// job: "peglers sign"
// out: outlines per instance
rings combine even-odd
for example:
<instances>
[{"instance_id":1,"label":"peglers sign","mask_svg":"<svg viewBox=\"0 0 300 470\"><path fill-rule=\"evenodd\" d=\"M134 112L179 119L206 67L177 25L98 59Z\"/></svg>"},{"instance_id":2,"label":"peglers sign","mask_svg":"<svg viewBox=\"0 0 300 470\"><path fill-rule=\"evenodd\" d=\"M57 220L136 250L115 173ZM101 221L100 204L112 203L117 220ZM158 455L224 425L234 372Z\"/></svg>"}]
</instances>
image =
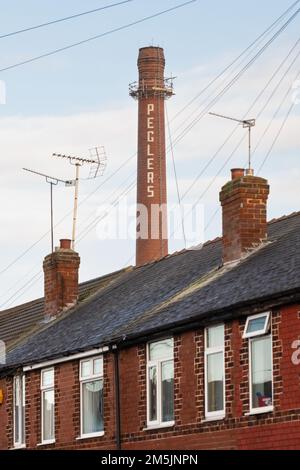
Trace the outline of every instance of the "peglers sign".
<instances>
[{"instance_id":1,"label":"peglers sign","mask_svg":"<svg viewBox=\"0 0 300 470\"><path fill-rule=\"evenodd\" d=\"M148 104L147 107L147 197L152 198L154 197L154 116L155 108L154 104Z\"/></svg>"}]
</instances>

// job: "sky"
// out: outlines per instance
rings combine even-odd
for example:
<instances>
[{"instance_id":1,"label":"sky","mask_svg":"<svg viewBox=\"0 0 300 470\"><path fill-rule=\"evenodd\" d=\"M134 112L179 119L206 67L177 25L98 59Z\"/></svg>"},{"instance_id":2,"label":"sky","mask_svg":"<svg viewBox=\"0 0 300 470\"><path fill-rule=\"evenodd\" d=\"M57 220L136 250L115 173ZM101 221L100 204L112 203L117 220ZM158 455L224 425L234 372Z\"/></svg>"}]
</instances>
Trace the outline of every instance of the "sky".
<instances>
[{"instance_id":1,"label":"sky","mask_svg":"<svg viewBox=\"0 0 300 470\"><path fill-rule=\"evenodd\" d=\"M86 156L91 147L105 146L107 165L104 175L94 180L88 180L89 168L84 168L81 174L78 237L77 249L81 257L80 280L84 281L114 271L134 262L135 243L133 239L101 240L98 220L103 212L103 205L115 201L133 183L125 203L134 207L135 195L137 124L137 104L128 95L128 85L137 79L136 63L139 47L158 45L165 49L166 63L166 76L177 76L174 83L176 95L166 104L174 148L174 157L181 197L194 184L182 202L193 205L199 200L204 212L205 233L198 237L207 240L221 235L221 213L218 209L220 188L230 178L230 168L245 166L247 158L247 143L245 139L235 153L230 156L245 132L240 126L228 140L236 124L209 116L207 105L230 80L258 52L259 46L243 61L238 64L178 115L195 96L286 10L292 2L285 0L253 0L249 5L237 0L211 1L198 0L183 8L77 47L25 65L0 72L0 78L6 89L6 103L0 105L0 244L0 310L43 295L42 260L50 252L49 217L49 187L42 178L23 172L25 167L63 178L72 179L75 171L68 163L52 157L53 152ZM291 104L295 104L283 129L260 174L269 180L271 191L268 209L269 219L300 210L299 159L300 83L298 45L300 14L293 22L210 110L219 113L240 118L252 107L249 118L257 118L257 124L253 132L253 149L262 140L253 157L253 167L257 173L268 152ZM181 0L134 0L123 5L32 31L0 39L1 54L0 69L119 27L180 4ZM112 0L61 1L13 0L7 2L0 0L1 13L0 36L17 30L110 4ZM54 190L55 245L63 238L71 238L73 189L58 185ZM177 203L177 195L171 153L167 154L169 204ZM181 131L207 107L204 117L176 144ZM170 253L186 247L181 235L177 240L170 240ZM221 151L207 164L221 146ZM288 57L282 68L278 67ZM271 33L260 46L270 38Z\"/></svg>"}]
</instances>

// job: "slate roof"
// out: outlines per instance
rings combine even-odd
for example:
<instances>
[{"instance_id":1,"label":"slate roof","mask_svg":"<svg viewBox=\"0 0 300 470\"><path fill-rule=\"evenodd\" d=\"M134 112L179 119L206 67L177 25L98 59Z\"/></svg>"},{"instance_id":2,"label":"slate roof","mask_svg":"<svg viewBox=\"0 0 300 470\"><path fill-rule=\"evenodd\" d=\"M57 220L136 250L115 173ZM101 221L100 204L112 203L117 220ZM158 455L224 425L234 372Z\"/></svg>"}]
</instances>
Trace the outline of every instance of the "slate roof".
<instances>
[{"instance_id":1,"label":"slate roof","mask_svg":"<svg viewBox=\"0 0 300 470\"><path fill-rule=\"evenodd\" d=\"M0 311L0 339L5 342L8 347L18 341L21 337L25 336L36 327L40 324L44 317L43 308L44 310L44 297L40 298L6 310ZM117 271L117 272L94 279L79 284L79 301L85 299L100 289L105 287L124 271Z\"/></svg>"},{"instance_id":2,"label":"slate roof","mask_svg":"<svg viewBox=\"0 0 300 470\"><path fill-rule=\"evenodd\" d=\"M135 338L144 338L156 332L169 331L177 326L184 325L186 329L197 322L214 320L224 318L249 305L258 305L269 299L280 299L287 295L295 297L300 295L300 212L271 222L268 225L269 236L267 242L237 263L222 266L222 241L218 239L207 243L200 250L187 250L167 257L160 261L121 273L114 281L78 305L64 317L46 326L14 349L8 354L7 366L27 365L118 342L125 344Z\"/></svg>"}]
</instances>

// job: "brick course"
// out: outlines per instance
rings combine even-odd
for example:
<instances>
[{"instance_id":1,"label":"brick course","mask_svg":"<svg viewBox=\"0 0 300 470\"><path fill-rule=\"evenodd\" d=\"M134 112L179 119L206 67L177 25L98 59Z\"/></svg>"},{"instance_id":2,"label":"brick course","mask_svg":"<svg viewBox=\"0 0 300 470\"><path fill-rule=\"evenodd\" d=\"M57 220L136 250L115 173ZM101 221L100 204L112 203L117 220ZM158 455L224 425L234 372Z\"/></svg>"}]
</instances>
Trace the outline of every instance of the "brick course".
<instances>
[{"instance_id":1,"label":"brick course","mask_svg":"<svg viewBox=\"0 0 300 470\"><path fill-rule=\"evenodd\" d=\"M249 408L249 374L248 339L242 339L245 322L245 317L225 323L226 399L226 418L219 421L205 421L204 392L204 328L174 336L175 400L175 426L169 428L153 430L144 430L147 424L146 411L146 344L134 346L120 351L120 380L122 449L300 449L300 366L293 365L291 358L293 353L292 342L300 337L299 304L272 311L272 330L274 361L274 412L248 416ZM51 449L116 449L114 359L112 352L104 356L104 413L105 433L103 437L78 440L80 433L80 406L79 361L75 361L59 364L55 367L55 393L56 443L48 446L36 446L41 442L40 429L40 371L36 370L26 373L26 448ZM0 449L13 447L12 402L12 377L0 379L0 387L4 392L5 400L0 409Z\"/></svg>"}]
</instances>

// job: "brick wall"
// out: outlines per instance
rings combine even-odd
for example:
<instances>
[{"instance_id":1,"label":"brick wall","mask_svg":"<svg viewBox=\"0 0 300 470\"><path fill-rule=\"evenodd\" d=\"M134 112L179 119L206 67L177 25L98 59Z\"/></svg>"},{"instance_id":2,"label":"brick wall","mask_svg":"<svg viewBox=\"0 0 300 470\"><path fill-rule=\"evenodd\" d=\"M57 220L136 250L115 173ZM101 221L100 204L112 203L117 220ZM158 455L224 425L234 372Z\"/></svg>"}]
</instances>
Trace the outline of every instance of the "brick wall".
<instances>
[{"instance_id":1,"label":"brick wall","mask_svg":"<svg viewBox=\"0 0 300 470\"><path fill-rule=\"evenodd\" d=\"M228 262L239 259L249 250L257 246L267 238L267 201L269 192L269 188L267 180L254 176L245 176L235 175L236 170L232 170L232 175L233 179L226 184L222 189L220 193L220 199L222 206L223 236L223 256L224 262Z\"/></svg>"},{"instance_id":2,"label":"brick wall","mask_svg":"<svg viewBox=\"0 0 300 470\"><path fill-rule=\"evenodd\" d=\"M164 75L165 61L163 49L155 47L141 48L138 59L139 77L139 88L146 91L139 94L138 129L137 203L147 207L147 214L138 213L138 233L141 232L142 237L137 236L136 249L136 265L142 265L160 259L168 254L167 219L167 215L165 211L156 217L154 207L167 204L165 130L165 99L162 93L154 92L153 88L164 89ZM140 222L147 228L148 233L144 236ZM157 237L152 233L157 229Z\"/></svg>"},{"instance_id":3,"label":"brick wall","mask_svg":"<svg viewBox=\"0 0 300 470\"><path fill-rule=\"evenodd\" d=\"M293 352L292 343L300 337L300 329L299 304L273 312L272 320L274 386L274 412L259 415L247 416L249 409L249 373L248 340L242 338L246 319L239 319L225 324L226 396L226 418L219 421L205 421L204 392L204 329L189 332L174 337L175 399L175 426L169 428L154 430L144 430L147 424L146 409L146 345L134 346L120 352L120 376L122 447L126 449L262 449L295 448L300 450L300 367L293 364L291 360ZM80 433L80 412L79 361L74 361L60 364L55 367L55 390L56 444L37 448L78 449L115 449L115 408L114 357L109 353L104 356L104 410L105 436L98 438L78 440ZM41 440L40 431L40 371L28 372L26 378L26 448L35 448ZM4 390L5 400L0 409L0 448L11 448L13 443L12 424L12 378L0 380L0 387Z\"/></svg>"}]
</instances>

